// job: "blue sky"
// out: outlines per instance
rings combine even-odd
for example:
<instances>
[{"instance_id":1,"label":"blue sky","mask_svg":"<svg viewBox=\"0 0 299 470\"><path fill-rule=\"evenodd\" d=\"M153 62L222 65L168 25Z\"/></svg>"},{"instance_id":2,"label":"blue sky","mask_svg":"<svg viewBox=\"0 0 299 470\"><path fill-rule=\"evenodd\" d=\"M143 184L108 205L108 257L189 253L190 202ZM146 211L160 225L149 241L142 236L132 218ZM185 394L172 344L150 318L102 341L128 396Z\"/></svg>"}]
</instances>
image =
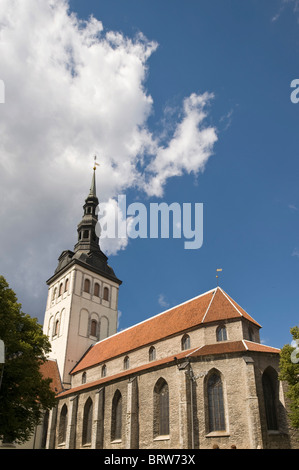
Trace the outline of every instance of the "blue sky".
<instances>
[{"instance_id":1,"label":"blue sky","mask_svg":"<svg viewBox=\"0 0 299 470\"><path fill-rule=\"evenodd\" d=\"M130 38L137 44L156 44L143 60L143 74L127 76L143 90L132 101L143 127L152 140L159 136L159 152L168 147L178 125L184 119L182 102L192 95L210 94L205 107L206 116L200 126L215 130L217 141L212 144L204 168L188 173L185 166L179 174L164 179L162 194L147 192L126 174L121 185L122 171L112 173L106 170L115 151L123 161L115 160L120 169L127 156L119 150L127 145L130 130L121 137L115 149L107 144L97 176L97 189L100 200L126 193L128 203L138 201L148 206L152 202L204 203L204 242L199 250L185 250L182 239L130 239L125 247L109 255L109 263L123 282L119 293L120 328L125 328L215 287L217 267L223 269L219 279L219 285L262 325L261 338L265 344L280 347L292 340L288 330L299 323L299 132L299 105L291 102L291 81L299 77L299 15L297 2L273 0L256 1L190 0L184 2L176 0L81 1L71 0L68 6L79 18L90 22L90 14L102 23L102 39L107 32L119 33L123 45L124 38ZM34 56L29 46L22 55L6 57L0 68L0 76L6 84L6 104L0 105L1 123L10 122L17 106L26 105L25 96L31 93L34 98L26 112L32 119L9 128L9 134L2 132L3 195L5 209L0 212L2 231L1 256L4 275L16 291L24 309L42 321L47 293L45 282L53 273L62 250L72 248L76 241L76 225L81 219L83 202L90 184L92 147L101 155L101 140L86 150L83 161L76 158L88 141L90 120L87 106L79 117L67 123L67 130L60 140L59 128L66 120L53 123L40 116L40 102L26 81L24 54L41 59L38 70L43 69L42 54ZM37 9L34 17L27 12L36 0L26 0L18 15L31 28L42 19L50 21L46 13ZM10 68L12 57L17 61L12 71L23 73L20 88L26 88L27 93L19 96L19 103L9 88L14 78ZM28 192L26 209L17 214L11 212L11 204L23 198L13 189L18 183L24 194ZM19 30L4 37L18 51L23 47ZM121 108L115 135L131 119ZM82 83L98 87L96 75L82 73ZM107 121L113 108L121 101L122 90L115 100L107 101ZM74 157L59 160L59 155L71 144ZM77 147L76 133L80 125L88 130ZM47 225L40 223L40 205L47 214ZM40 124L52 129L43 140ZM41 149L48 153L48 160L40 165ZM22 229L10 243L11 232L21 225ZM62 8L63 1L53 0L54 8ZM165 170L156 161L157 177ZM51 86L44 81L45 94L51 94ZM59 186L59 199L49 190ZM51 116L52 105L46 102L45 108ZM143 157L154 159L155 155L145 152ZM22 275L15 272L20 260ZM109 91L109 73L104 79ZM145 104L145 97L151 97L150 106ZM98 103L90 101L91 112ZM56 117L61 110L57 106L53 112ZM39 190L37 195L32 189L35 183ZM73 42L76 37L68 24ZM63 103L64 97L62 93L58 103ZM115 42L115 52L121 47ZM21 135L17 149L15 141ZM62 218L61 207L67 215ZM92 61L97 61L96 51ZM53 146L55 135L58 143ZM40 144L33 144L35 137Z\"/></svg>"}]
</instances>

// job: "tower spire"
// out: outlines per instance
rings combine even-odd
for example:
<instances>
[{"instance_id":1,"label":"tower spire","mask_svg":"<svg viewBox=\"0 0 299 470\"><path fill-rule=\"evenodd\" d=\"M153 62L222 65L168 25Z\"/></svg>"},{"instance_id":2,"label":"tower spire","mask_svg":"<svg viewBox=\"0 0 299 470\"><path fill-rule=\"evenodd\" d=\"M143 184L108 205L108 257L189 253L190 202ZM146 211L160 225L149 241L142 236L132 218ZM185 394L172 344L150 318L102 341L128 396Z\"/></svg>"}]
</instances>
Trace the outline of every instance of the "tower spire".
<instances>
[{"instance_id":1,"label":"tower spire","mask_svg":"<svg viewBox=\"0 0 299 470\"><path fill-rule=\"evenodd\" d=\"M94 156L94 160L93 173L91 185L90 189L89 196L96 197L96 177L95 179L96 166L99 166L99 163L97 163L97 156Z\"/></svg>"}]
</instances>

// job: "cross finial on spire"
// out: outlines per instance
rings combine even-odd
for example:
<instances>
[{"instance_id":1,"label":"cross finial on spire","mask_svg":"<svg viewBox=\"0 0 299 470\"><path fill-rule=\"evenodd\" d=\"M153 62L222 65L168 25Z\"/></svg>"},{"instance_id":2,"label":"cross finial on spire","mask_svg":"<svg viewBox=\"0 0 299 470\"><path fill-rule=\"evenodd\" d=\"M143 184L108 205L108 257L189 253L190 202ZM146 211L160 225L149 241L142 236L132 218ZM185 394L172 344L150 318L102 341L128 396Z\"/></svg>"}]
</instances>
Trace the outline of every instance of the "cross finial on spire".
<instances>
[{"instance_id":1,"label":"cross finial on spire","mask_svg":"<svg viewBox=\"0 0 299 470\"><path fill-rule=\"evenodd\" d=\"M95 154L94 159L94 165L93 170L96 170L96 166L101 166L99 165L101 164L97 163L96 159L97 161L97 157Z\"/></svg>"}]
</instances>

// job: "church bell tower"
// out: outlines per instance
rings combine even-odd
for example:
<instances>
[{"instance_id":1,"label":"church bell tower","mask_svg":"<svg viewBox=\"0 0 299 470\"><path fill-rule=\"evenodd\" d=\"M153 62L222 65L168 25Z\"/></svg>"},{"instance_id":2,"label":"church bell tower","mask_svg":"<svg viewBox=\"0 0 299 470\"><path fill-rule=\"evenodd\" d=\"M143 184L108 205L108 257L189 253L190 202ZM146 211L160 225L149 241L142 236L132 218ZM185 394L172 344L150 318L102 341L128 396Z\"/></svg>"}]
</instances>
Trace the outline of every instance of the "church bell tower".
<instances>
[{"instance_id":1,"label":"church bell tower","mask_svg":"<svg viewBox=\"0 0 299 470\"><path fill-rule=\"evenodd\" d=\"M53 276L47 281L48 287L48 296L45 314L43 332L49 337L52 348L50 356L57 361L64 388L70 388L70 372L89 347L98 341L116 333L118 318L118 292L121 282L116 276L113 270L108 264L108 258L101 250L99 244L99 225L97 213L98 199L96 193L96 166L94 166L90 190L83 207L83 216L77 228L78 240L73 251L67 250L62 252L58 260L58 265Z\"/></svg>"}]
</instances>

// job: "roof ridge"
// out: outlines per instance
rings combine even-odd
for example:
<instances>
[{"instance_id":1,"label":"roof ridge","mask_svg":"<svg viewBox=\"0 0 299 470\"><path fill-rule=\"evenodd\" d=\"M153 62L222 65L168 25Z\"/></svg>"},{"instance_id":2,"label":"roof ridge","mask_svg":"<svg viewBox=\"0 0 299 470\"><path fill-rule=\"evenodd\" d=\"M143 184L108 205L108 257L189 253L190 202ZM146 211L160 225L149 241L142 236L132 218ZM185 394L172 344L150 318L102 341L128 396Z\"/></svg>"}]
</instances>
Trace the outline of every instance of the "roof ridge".
<instances>
[{"instance_id":1,"label":"roof ridge","mask_svg":"<svg viewBox=\"0 0 299 470\"><path fill-rule=\"evenodd\" d=\"M121 334L127 331L147 322L164 314L172 310L195 300L208 294L209 294L217 289L214 288L201 294L181 303L174 306L148 318L140 322L130 326L107 337L100 340L93 344L93 346L94 346L105 341L110 339L111 338Z\"/></svg>"},{"instance_id":2,"label":"roof ridge","mask_svg":"<svg viewBox=\"0 0 299 470\"><path fill-rule=\"evenodd\" d=\"M266 347L278 350L280 351L280 348L277 348L273 346L268 345L261 343L259 343L255 341L251 341L247 339L242 340L246 343L248 342L249 343L255 344L257 345Z\"/></svg>"},{"instance_id":3,"label":"roof ridge","mask_svg":"<svg viewBox=\"0 0 299 470\"><path fill-rule=\"evenodd\" d=\"M203 323L207 314L209 310L213 300L214 300L216 292L217 292L218 287L218 285L214 291L213 295L206 311L202 319L201 323Z\"/></svg>"},{"instance_id":4,"label":"roof ridge","mask_svg":"<svg viewBox=\"0 0 299 470\"><path fill-rule=\"evenodd\" d=\"M223 289L219 287L220 290L227 299L239 314L240 314L243 318L244 316L240 311L234 304L226 293ZM249 315L247 312L246 313Z\"/></svg>"}]
</instances>

